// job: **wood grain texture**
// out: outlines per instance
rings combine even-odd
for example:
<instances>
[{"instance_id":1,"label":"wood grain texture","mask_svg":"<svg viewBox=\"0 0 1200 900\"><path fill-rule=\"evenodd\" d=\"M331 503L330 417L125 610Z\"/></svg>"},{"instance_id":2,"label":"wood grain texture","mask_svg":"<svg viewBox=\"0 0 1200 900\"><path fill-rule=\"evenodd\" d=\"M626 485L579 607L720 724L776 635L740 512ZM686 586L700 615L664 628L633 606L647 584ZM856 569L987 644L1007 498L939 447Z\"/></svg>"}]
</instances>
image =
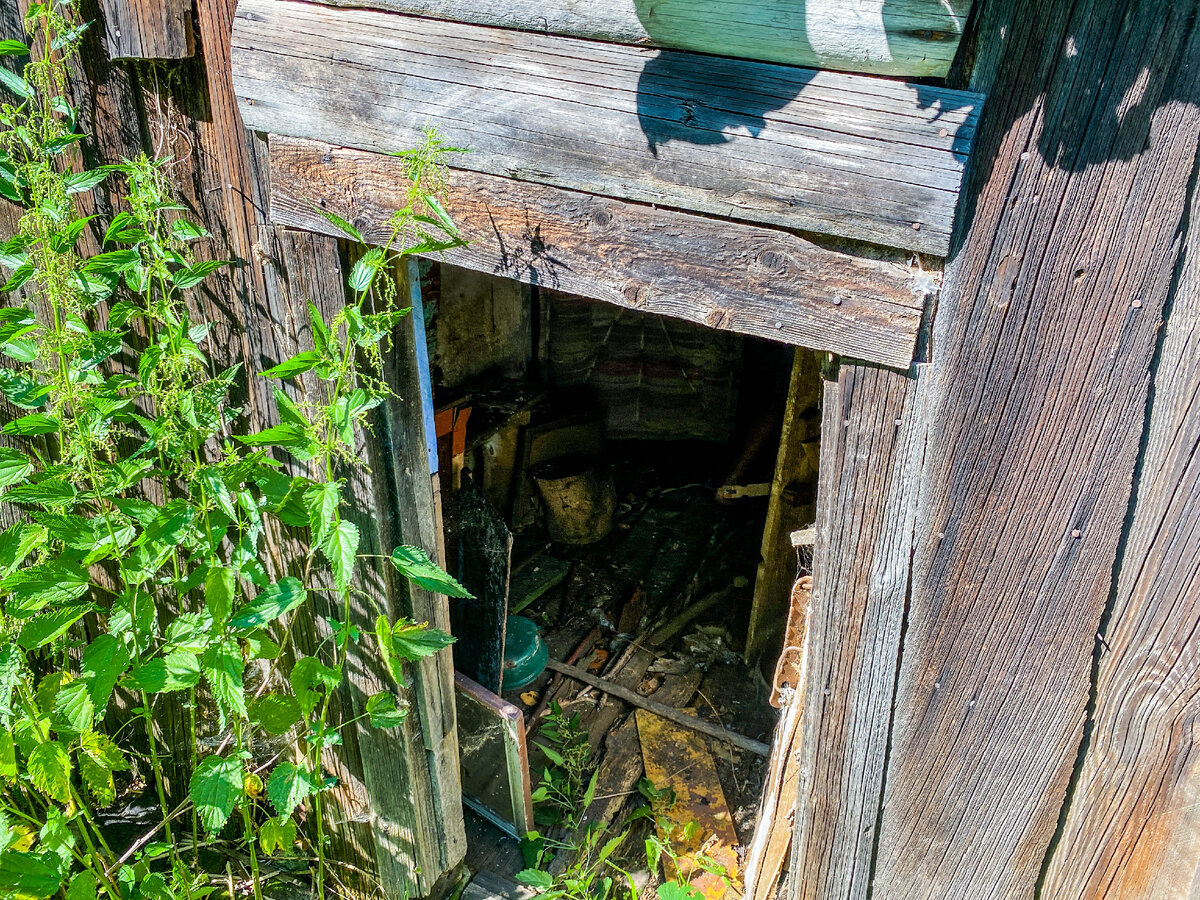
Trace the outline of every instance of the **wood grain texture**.
<instances>
[{"instance_id":1,"label":"wood grain texture","mask_svg":"<svg viewBox=\"0 0 1200 900\"><path fill-rule=\"evenodd\" d=\"M317 0L333 6L362 6L449 20L646 46L670 48L800 66L903 77L945 77L957 49L972 0L685 0L557 0L551 3L517 0Z\"/></svg>"},{"instance_id":2,"label":"wood grain texture","mask_svg":"<svg viewBox=\"0 0 1200 900\"><path fill-rule=\"evenodd\" d=\"M180 59L193 56L192 0L100 0L109 58L113 60L134 59Z\"/></svg>"},{"instance_id":3,"label":"wood grain texture","mask_svg":"<svg viewBox=\"0 0 1200 900\"><path fill-rule=\"evenodd\" d=\"M1179 235L1200 135L1200 65L1188 42L1197 3L1010 0L985 7L979 44L998 58L979 69L996 73L980 134L973 186L966 191L968 230L950 265L933 325L926 442L908 611L872 893L877 900L964 897L981 900L1031 898L1067 790L1083 725L1097 625L1107 602L1144 421L1150 366L1179 251Z\"/></svg>"},{"instance_id":4,"label":"wood grain texture","mask_svg":"<svg viewBox=\"0 0 1200 900\"><path fill-rule=\"evenodd\" d=\"M1149 423L1128 537L1121 557L1114 602L1099 663L1094 716L1060 841L1049 864L1044 895L1065 900L1101 898L1132 900L1187 900L1196 896L1200 885L1200 649L1200 458L1200 196L1194 180L1182 270L1176 288L1154 377Z\"/></svg>"},{"instance_id":5,"label":"wood grain texture","mask_svg":"<svg viewBox=\"0 0 1200 900\"><path fill-rule=\"evenodd\" d=\"M420 141L422 127L432 123L455 146L471 148L454 163L469 170L607 196L940 254L946 253L957 196L981 101L979 95L856 76L664 51L653 57L636 48L354 9L337 9L289 0L241 0L233 40L233 64L243 117L251 129L378 151L399 151Z\"/></svg>"},{"instance_id":6,"label":"wood grain texture","mask_svg":"<svg viewBox=\"0 0 1200 900\"><path fill-rule=\"evenodd\" d=\"M925 430L921 399L909 374L863 366L846 366L825 387L813 581L802 719L798 729L800 784L789 883L793 898L865 897L869 887L875 833L886 765L894 686L903 626Z\"/></svg>"},{"instance_id":7,"label":"wood grain texture","mask_svg":"<svg viewBox=\"0 0 1200 900\"><path fill-rule=\"evenodd\" d=\"M798 501L791 494L806 474L804 443L817 437L816 428L809 435L806 421L802 418L815 398L811 396L811 386L819 381L819 363L815 354L798 347L794 355L774 474L771 485L761 548L761 560L756 575L744 654L746 660L751 664L765 654L778 655L781 639L788 619L789 601L797 574L797 552L791 543L790 535L795 530L812 524L811 507Z\"/></svg>"},{"instance_id":8,"label":"wood grain texture","mask_svg":"<svg viewBox=\"0 0 1200 900\"><path fill-rule=\"evenodd\" d=\"M720 328L896 365L909 364L925 301L926 283L901 254L884 254L881 259L825 247L794 235L469 172L451 170L447 209L471 244L444 254L445 262L651 313L672 316ZM271 219L278 223L334 235L337 231L317 210L333 212L356 224L368 240L383 241L390 235L384 224L393 210L402 205L406 185L402 161L383 155L271 135Z\"/></svg>"}]
</instances>

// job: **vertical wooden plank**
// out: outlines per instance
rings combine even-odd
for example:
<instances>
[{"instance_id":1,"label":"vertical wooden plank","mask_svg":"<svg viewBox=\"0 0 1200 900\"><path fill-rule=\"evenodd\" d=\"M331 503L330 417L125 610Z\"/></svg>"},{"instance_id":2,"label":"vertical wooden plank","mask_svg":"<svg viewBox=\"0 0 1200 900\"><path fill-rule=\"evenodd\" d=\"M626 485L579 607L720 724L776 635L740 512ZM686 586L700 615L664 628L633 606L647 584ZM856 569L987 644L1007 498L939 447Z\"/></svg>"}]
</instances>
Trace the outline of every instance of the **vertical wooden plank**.
<instances>
[{"instance_id":1,"label":"vertical wooden plank","mask_svg":"<svg viewBox=\"0 0 1200 900\"><path fill-rule=\"evenodd\" d=\"M179 59L190 57L194 52L191 0L99 0L103 11L104 28L109 58L113 60L134 59Z\"/></svg>"},{"instance_id":2,"label":"vertical wooden plank","mask_svg":"<svg viewBox=\"0 0 1200 900\"><path fill-rule=\"evenodd\" d=\"M798 736L801 777L789 884L794 898L864 897L868 891L904 616L925 426L918 383L906 373L848 364L825 386L817 525L804 708Z\"/></svg>"},{"instance_id":3,"label":"vertical wooden plank","mask_svg":"<svg viewBox=\"0 0 1200 900\"><path fill-rule=\"evenodd\" d=\"M1129 533L1120 563L1114 602L1097 671L1095 710L1060 842L1049 864L1043 896L1064 900L1119 897L1128 900L1183 900L1197 896L1200 874L1200 668L1200 454L1200 196L1194 175L1183 264L1154 376L1151 411Z\"/></svg>"},{"instance_id":4,"label":"vertical wooden plank","mask_svg":"<svg viewBox=\"0 0 1200 900\"><path fill-rule=\"evenodd\" d=\"M1200 136L1200 66L1187 40L1197 3L1010 0L987 6L979 43L1000 58L977 145L977 165L960 219L968 227L948 271L933 331L928 403L930 419L915 540L911 590L872 891L875 898L1031 898L1073 769L1087 703L1096 628L1106 604L1144 418L1150 364L1179 249L1178 233Z\"/></svg>"},{"instance_id":5,"label":"vertical wooden plank","mask_svg":"<svg viewBox=\"0 0 1200 900\"><path fill-rule=\"evenodd\" d=\"M744 657L751 662L778 646L787 617L788 601L796 574L796 553L789 540L792 531L811 524L811 518L805 522L804 509L789 496L788 489L801 474L805 457L804 444L812 435L807 434L801 417L817 400L810 387L818 381L817 360L813 352L798 348L795 352L774 476L772 483L762 545L762 560L758 568Z\"/></svg>"}]
</instances>

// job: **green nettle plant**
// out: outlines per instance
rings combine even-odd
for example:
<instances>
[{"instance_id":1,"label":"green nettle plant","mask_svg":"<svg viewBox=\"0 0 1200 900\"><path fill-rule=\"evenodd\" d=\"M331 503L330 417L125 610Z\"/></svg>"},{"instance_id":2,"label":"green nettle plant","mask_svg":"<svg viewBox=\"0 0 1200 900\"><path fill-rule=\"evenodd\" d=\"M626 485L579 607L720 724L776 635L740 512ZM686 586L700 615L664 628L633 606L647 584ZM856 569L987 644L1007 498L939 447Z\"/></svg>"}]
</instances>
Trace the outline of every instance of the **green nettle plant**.
<instances>
[{"instance_id":1,"label":"green nettle plant","mask_svg":"<svg viewBox=\"0 0 1200 900\"><path fill-rule=\"evenodd\" d=\"M201 871L201 848L223 849L248 862L257 896L262 856L304 854L323 897L329 864L321 800L335 782L322 761L349 727L395 728L404 721L406 669L448 645L452 638L421 623L379 615L371 642L362 638L353 611L382 603L355 588L354 569L380 563L359 554L360 532L345 515L344 476L358 462L354 444L368 414L390 394L379 376L381 350L407 310L398 308L393 265L404 253L455 246L462 241L437 199L444 147L434 134L406 156L412 186L406 207L394 215L387 245L363 251L348 278L351 300L331 318L309 305L313 346L270 369L279 425L247 434L226 399L241 375L238 366L217 371L205 351L212 324L190 319L185 293L225 263L197 259L191 249L208 236L172 198L165 163L144 158L72 172L80 135L67 91L66 66L83 32L69 3L32 5L25 24L32 43L0 41L0 55L31 59L18 75L0 66L0 81L10 99L0 107L0 194L24 208L15 234L0 249L0 262L10 273L0 314L0 392L23 413L2 425L10 446L0 448L0 498L18 520L0 534L0 896L68 899L202 898L227 880ZM337 692L349 654L373 655L397 686L370 697L358 718L339 718ZM157 827L118 846L97 815L141 783L162 810ZM102 252L86 256L76 248L95 217L78 214L75 195L117 178L128 203L105 227ZM461 597L467 594L417 547L398 547L389 559L400 573L429 590ZM283 572L270 574L260 561L268 534L280 525L303 530L309 545ZM319 647L300 648L293 636L298 617L314 618L305 602L320 592L339 613L321 620ZM164 748L155 715L171 703L186 711L189 745ZM168 762L184 759L191 772L186 799L176 802L166 775ZM349 238L363 241L352 225L330 216Z\"/></svg>"}]
</instances>

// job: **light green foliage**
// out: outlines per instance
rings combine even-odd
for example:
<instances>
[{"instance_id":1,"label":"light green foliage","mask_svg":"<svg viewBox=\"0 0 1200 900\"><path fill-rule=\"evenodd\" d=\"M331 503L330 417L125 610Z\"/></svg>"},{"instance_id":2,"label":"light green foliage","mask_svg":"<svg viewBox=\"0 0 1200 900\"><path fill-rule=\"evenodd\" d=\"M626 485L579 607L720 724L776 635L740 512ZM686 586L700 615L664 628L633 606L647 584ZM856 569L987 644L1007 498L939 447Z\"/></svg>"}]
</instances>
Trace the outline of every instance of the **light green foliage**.
<instances>
[{"instance_id":1,"label":"light green foliage","mask_svg":"<svg viewBox=\"0 0 1200 900\"><path fill-rule=\"evenodd\" d=\"M459 597L467 593L418 548L403 547L390 557L360 555L361 535L342 494L374 409L393 398L379 373L390 335L408 311L398 305L395 263L414 248L456 247L462 240L436 198L446 148L433 134L406 158L412 185L381 246L361 251L347 281L347 303L337 310L306 307L313 344L268 369L275 409L251 411L279 423L250 434L228 395L246 376L238 366L221 368L210 359L214 335L227 333L228 324L195 321L186 294L227 263L209 257L208 234L173 197L169 162L142 157L88 169L65 72L84 30L70 0L31 4L26 22L30 42L0 41L0 56L24 63L17 73L0 66L0 195L23 208L17 231L1 237L0 392L23 413L2 426L11 446L0 448L0 497L24 515L0 537L0 894L80 900L201 900L213 889L177 833L190 825L192 854L205 842L232 841L257 874L258 856L313 849L317 892L324 894L326 866L322 794L337 784L326 767L346 728L396 728L407 717L406 668L449 645L451 638L419 622L380 617L374 642L358 642L378 601L356 590L355 575L362 567L392 565L423 588ZM93 812L120 800L133 759L157 795L163 819L143 843L119 858L105 843ZM193 765L187 800L179 810L169 803L156 711L175 701L190 715L191 744L169 750ZM353 714L340 712L360 701L342 687L350 654L377 655L402 690L377 692ZM303 656L293 644L294 622L314 595L329 598L340 619L327 618L325 639ZM142 749L134 753L130 728L106 731L105 713L119 689L133 693ZM280 526L304 530L308 543L296 559L278 561L265 551L267 535ZM79 213L78 197L108 184L125 200L110 221ZM197 708L217 710L220 746L200 748L194 719ZM294 755L265 763L253 754L266 737L286 735ZM98 253L83 253L84 235L103 236ZM350 238L362 243L355 228L333 217ZM250 680L251 665L269 670ZM87 615L88 638L76 624Z\"/></svg>"}]
</instances>

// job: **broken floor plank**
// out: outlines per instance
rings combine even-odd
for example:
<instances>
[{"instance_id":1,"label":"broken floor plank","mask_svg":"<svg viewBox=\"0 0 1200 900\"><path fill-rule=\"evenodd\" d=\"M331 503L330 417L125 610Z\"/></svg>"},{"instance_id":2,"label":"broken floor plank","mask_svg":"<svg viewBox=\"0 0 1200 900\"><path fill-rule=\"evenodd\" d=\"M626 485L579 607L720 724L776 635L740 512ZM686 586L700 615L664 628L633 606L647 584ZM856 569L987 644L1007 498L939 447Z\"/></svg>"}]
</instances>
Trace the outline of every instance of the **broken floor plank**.
<instances>
[{"instance_id":1,"label":"broken floor plank","mask_svg":"<svg viewBox=\"0 0 1200 900\"><path fill-rule=\"evenodd\" d=\"M645 709L639 709L635 715L646 777L658 791L671 789L675 794L674 804L657 809L660 837L670 845L677 858L676 862L663 858L664 872L668 877L682 876L709 900L720 900L731 883L736 886L740 877L736 850L738 839L713 760L705 743L697 734ZM701 855L711 860L722 870L715 873L699 863Z\"/></svg>"},{"instance_id":2,"label":"broken floor plank","mask_svg":"<svg viewBox=\"0 0 1200 900\"><path fill-rule=\"evenodd\" d=\"M911 360L924 305L926 282L899 252L881 260L846 252L785 232L712 219L476 173L451 169L445 206L470 245L444 253L447 263L513 278L647 313L676 317L708 326L832 352L885 365L907 366ZM277 223L336 236L344 236L320 212L334 213L357 225L368 242L385 242L391 233L386 224L392 212L406 203L405 161L390 156L272 135L270 145L272 177L271 218Z\"/></svg>"},{"instance_id":3,"label":"broken floor plank","mask_svg":"<svg viewBox=\"0 0 1200 900\"><path fill-rule=\"evenodd\" d=\"M711 215L798 229L938 255L946 254L961 182L982 98L976 94L851 75L667 51L649 57L642 49L541 34L516 32L359 9L337 9L291 0L240 0L233 41L233 63L245 124L256 130L385 152L401 151L420 144L431 122L452 145L471 149L453 160L462 169Z\"/></svg>"},{"instance_id":4,"label":"broken floor plank","mask_svg":"<svg viewBox=\"0 0 1200 900\"><path fill-rule=\"evenodd\" d=\"M682 726L711 738L723 741L764 757L769 755L769 746L760 742L712 724L649 698L643 697L635 692L600 678L595 677L581 669L550 660L547 667L619 698L633 706L653 712Z\"/></svg>"}]
</instances>

